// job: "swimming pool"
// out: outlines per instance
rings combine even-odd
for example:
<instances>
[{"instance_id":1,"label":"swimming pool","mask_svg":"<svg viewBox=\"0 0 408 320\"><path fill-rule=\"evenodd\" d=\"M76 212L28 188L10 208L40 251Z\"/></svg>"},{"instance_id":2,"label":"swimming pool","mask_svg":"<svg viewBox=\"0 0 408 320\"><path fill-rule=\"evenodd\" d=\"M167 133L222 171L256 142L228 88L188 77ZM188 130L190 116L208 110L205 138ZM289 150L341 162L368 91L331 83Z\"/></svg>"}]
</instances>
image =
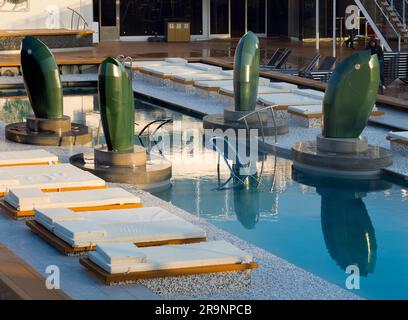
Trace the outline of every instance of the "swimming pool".
<instances>
[{"instance_id":1,"label":"swimming pool","mask_svg":"<svg viewBox=\"0 0 408 320\"><path fill-rule=\"evenodd\" d=\"M344 272L347 266L354 264L359 266L361 277L360 289L353 292L366 298L408 299L408 251L405 246L408 241L408 188L385 180L373 181L361 183L316 179L305 176L293 170L291 161L270 155L264 158L264 172L259 188L231 188L216 190L220 183L230 177L226 165L221 165L219 178L217 174L217 153L204 147L200 137L203 133L201 120L166 109L137 101L135 132L139 132L145 125L155 119L172 118L174 123L164 125L163 130L171 134L170 147L161 149L165 157L173 161L173 188L155 195L214 224L219 227L325 279L344 288L348 275ZM98 123L97 100L93 94L79 96L77 103L71 101L66 113L70 112L74 118L84 121L95 129ZM15 104L5 107L5 100L0 100L0 120L7 121L23 118L31 111L25 97L7 99ZM151 152L158 153L157 145L144 142Z\"/></svg>"}]
</instances>

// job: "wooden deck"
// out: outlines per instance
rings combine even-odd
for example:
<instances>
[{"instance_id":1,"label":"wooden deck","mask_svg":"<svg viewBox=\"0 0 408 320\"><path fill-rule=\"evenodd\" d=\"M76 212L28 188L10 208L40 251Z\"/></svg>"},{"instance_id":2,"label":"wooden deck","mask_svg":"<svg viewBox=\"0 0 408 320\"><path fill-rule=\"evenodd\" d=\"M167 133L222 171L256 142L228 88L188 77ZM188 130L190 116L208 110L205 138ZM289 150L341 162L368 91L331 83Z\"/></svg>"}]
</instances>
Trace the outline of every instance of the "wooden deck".
<instances>
[{"instance_id":1,"label":"wooden deck","mask_svg":"<svg viewBox=\"0 0 408 320\"><path fill-rule=\"evenodd\" d=\"M46 282L45 278L24 261L18 257L6 247L0 243L0 300L68 300L71 298L61 290L50 290L46 288Z\"/></svg>"},{"instance_id":2,"label":"wooden deck","mask_svg":"<svg viewBox=\"0 0 408 320\"><path fill-rule=\"evenodd\" d=\"M75 51L54 52L58 65L74 65L78 64L91 65L98 65L108 56L116 57L122 54L137 60L152 60L163 59L167 57L183 57L193 61L201 61L232 68L233 59L238 39L229 39L224 40L216 39L203 41L195 41L188 43L171 43L123 42L102 42L94 46L94 48ZM261 61L266 62L278 47L287 47L293 51L287 64L292 67L300 67L306 64L316 53L314 43L304 43L278 38L261 39ZM397 80L385 90L385 96L379 96L378 102L382 103L391 104L405 108L408 103L408 86ZM274 72L266 72L264 76L280 81L287 81L317 89L324 90L326 85L320 82L286 75ZM18 54L0 54L0 67L20 67L20 58ZM338 46L337 53L340 60L355 51L343 46ZM322 56L331 55L331 42L322 42L320 52ZM357 49L363 49L366 43L362 42Z\"/></svg>"}]
</instances>

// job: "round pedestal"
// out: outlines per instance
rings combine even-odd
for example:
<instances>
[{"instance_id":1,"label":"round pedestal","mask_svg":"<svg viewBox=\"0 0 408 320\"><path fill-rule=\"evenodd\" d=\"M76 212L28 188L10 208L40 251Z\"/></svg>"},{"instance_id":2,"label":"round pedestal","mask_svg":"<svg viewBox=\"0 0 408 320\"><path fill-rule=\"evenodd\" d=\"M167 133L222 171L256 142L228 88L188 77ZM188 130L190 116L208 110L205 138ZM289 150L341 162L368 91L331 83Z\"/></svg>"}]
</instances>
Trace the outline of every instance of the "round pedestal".
<instances>
[{"instance_id":1,"label":"round pedestal","mask_svg":"<svg viewBox=\"0 0 408 320\"><path fill-rule=\"evenodd\" d=\"M96 165L102 166L123 167L128 167L128 168L141 166L145 166L146 164L147 157L146 153L146 149L140 146L134 146L134 150L130 152L116 152L110 151L105 148L101 149L97 148L94 149L94 157Z\"/></svg>"},{"instance_id":2,"label":"round pedestal","mask_svg":"<svg viewBox=\"0 0 408 320\"><path fill-rule=\"evenodd\" d=\"M26 122L8 124L5 129L5 135L7 140L25 144L52 146L61 146L86 145L92 141L92 132L87 128L89 127L80 124L72 123L69 117L65 116L61 119L44 119L32 117L28 117Z\"/></svg>"},{"instance_id":3,"label":"round pedestal","mask_svg":"<svg viewBox=\"0 0 408 320\"><path fill-rule=\"evenodd\" d=\"M146 160L146 153L145 149L139 146L135 146L134 152L120 153L116 153L101 149L95 149L94 153L89 153L85 154L81 153L75 155L70 158L70 163L84 170L88 171L109 182L131 184L136 186L141 189L153 192L162 191L168 189L171 185L170 180L172 176L172 163L162 158L155 158Z\"/></svg>"},{"instance_id":4,"label":"round pedestal","mask_svg":"<svg viewBox=\"0 0 408 320\"><path fill-rule=\"evenodd\" d=\"M26 118L26 124L28 131L37 132L52 132L60 134L69 132L71 129L71 122L70 117L66 116L61 119L46 119L38 118L31 116Z\"/></svg>"},{"instance_id":5,"label":"round pedestal","mask_svg":"<svg viewBox=\"0 0 408 320\"><path fill-rule=\"evenodd\" d=\"M239 129L246 130L247 128L244 121L237 122L237 120L247 113L247 112L244 113L232 111L225 111L225 114L208 115L203 118L203 125L204 129L214 129L212 130L220 129L224 131L231 129L235 130L237 133ZM273 121L273 120L269 118L267 114L264 112L261 118L262 124L260 123L256 114L248 118L248 125L250 129L258 129L258 135L262 135L261 134L262 125L265 136L274 136L275 132L279 135L285 134L289 132L288 124L287 119L276 119L276 128ZM229 118L225 118L226 115Z\"/></svg>"},{"instance_id":6,"label":"round pedestal","mask_svg":"<svg viewBox=\"0 0 408 320\"><path fill-rule=\"evenodd\" d=\"M242 122L244 121L239 121L239 119L252 112L250 111L242 111L228 110L224 110L224 120L228 122ZM261 112L263 113L259 113L259 118L258 115L254 114L246 118L248 124L252 125L255 124L259 124L259 119L263 122L261 123L266 124L268 120L268 113L266 112Z\"/></svg>"},{"instance_id":7,"label":"round pedestal","mask_svg":"<svg viewBox=\"0 0 408 320\"><path fill-rule=\"evenodd\" d=\"M359 179L362 178L378 177L382 169L392 164L392 155L390 151L384 148L376 146L368 145L364 139L329 139L319 136L316 141L304 141L295 143L292 148L295 168L304 172L316 174L320 176L336 177L355 178ZM360 152L357 150L365 150Z\"/></svg>"}]
</instances>

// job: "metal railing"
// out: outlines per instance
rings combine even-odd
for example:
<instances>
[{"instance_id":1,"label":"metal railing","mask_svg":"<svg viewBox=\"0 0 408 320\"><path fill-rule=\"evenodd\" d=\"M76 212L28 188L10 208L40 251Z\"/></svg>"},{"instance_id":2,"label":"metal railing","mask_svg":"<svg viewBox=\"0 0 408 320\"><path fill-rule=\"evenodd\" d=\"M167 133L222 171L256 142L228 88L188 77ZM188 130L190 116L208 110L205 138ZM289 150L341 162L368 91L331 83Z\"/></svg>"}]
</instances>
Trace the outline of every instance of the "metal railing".
<instances>
[{"instance_id":1,"label":"metal railing","mask_svg":"<svg viewBox=\"0 0 408 320\"><path fill-rule=\"evenodd\" d=\"M407 28L408 16L408 0L386 0L389 4L394 10L400 20L402 24L405 29Z\"/></svg>"},{"instance_id":2,"label":"metal railing","mask_svg":"<svg viewBox=\"0 0 408 320\"><path fill-rule=\"evenodd\" d=\"M354 0L357 5L363 14L369 24L380 40L387 52L393 51L391 44L392 44L391 40L397 40L397 50L400 51L401 47L401 35L394 27L387 16L382 9L377 0Z\"/></svg>"},{"instance_id":3,"label":"metal railing","mask_svg":"<svg viewBox=\"0 0 408 320\"><path fill-rule=\"evenodd\" d=\"M80 30L80 26L82 25L82 30L84 30L89 27L89 26L87 22L83 16L76 10L72 8L68 7L66 8L71 11L71 30ZM76 19L76 28L74 28L75 22Z\"/></svg>"}]
</instances>

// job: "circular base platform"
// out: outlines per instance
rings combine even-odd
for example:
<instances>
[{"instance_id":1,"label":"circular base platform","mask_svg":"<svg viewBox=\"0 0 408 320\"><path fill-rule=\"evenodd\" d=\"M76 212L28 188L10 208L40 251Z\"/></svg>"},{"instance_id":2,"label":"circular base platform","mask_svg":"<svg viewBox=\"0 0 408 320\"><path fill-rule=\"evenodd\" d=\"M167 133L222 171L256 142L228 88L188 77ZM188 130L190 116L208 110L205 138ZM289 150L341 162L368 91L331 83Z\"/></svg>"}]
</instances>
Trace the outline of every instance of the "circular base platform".
<instances>
[{"instance_id":1,"label":"circular base platform","mask_svg":"<svg viewBox=\"0 0 408 320\"><path fill-rule=\"evenodd\" d=\"M36 145L53 146L61 146L84 145L89 144L92 140L92 133L87 126L75 123L71 123L71 130L60 134L52 131L44 131L38 132L28 130L26 121L19 123L8 124L5 129L5 135L8 140L19 143Z\"/></svg>"},{"instance_id":2,"label":"circular base platform","mask_svg":"<svg viewBox=\"0 0 408 320\"><path fill-rule=\"evenodd\" d=\"M138 188L152 192L158 192L168 189L171 185L170 180L172 176L172 163L162 158L148 159L145 166L129 167L123 167L104 165L99 165L95 164L94 153L81 153L72 156L70 159L70 163L81 169L88 171L109 182L131 184L137 186Z\"/></svg>"},{"instance_id":3,"label":"circular base platform","mask_svg":"<svg viewBox=\"0 0 408 320\"><path fill-rule=\"evenodd\" d=\"M244 122L230 122L225 120L223 114L218 114L214 115L208 115L203 118L203 125L204 129L214 129L212 130L220 129L224 131L231 129L236 131L241 129L246 130L246 126ZM275 129L274 123L271 119L267 119L269 120L263 124L263 129L265 136L274 136L276 131L278 135L289 133L289 129L287 120L281 119L276 119L277 126ZM258 129L258 135L261 135L261 125L259 122L260 121L249 124L249 129Z\"/></svg>"},{"instance_id":4,"label":"circular base platform","mask_svg":"<svg viewBox=\"0 0 408 320\"><path fill-rule=\"evenodd\" d=\"M147 159L146 149L143 147L135 145L132 151L124 152L118 152L110 151L106 148L94 148L94 159L96 164L100 166L125 167L137 167L146 165Z\"/></svg>"},{"instance_id":5,"label":"circular base platform","mask_svg":"<svg viewBox=\"0 0 408 320\"><path fill-rule=\"evenodd\" d=\"M392 164L392 155L390 151L381 147L369 145L366 152L354 153L345 153L327 152L318 150L316 141L302 141L294 144L292 148L295 168L301 171L321 176L332 177L339 177L355 179L361 179L378 177L382 169Z\"/></svg>"}]
</instances>

